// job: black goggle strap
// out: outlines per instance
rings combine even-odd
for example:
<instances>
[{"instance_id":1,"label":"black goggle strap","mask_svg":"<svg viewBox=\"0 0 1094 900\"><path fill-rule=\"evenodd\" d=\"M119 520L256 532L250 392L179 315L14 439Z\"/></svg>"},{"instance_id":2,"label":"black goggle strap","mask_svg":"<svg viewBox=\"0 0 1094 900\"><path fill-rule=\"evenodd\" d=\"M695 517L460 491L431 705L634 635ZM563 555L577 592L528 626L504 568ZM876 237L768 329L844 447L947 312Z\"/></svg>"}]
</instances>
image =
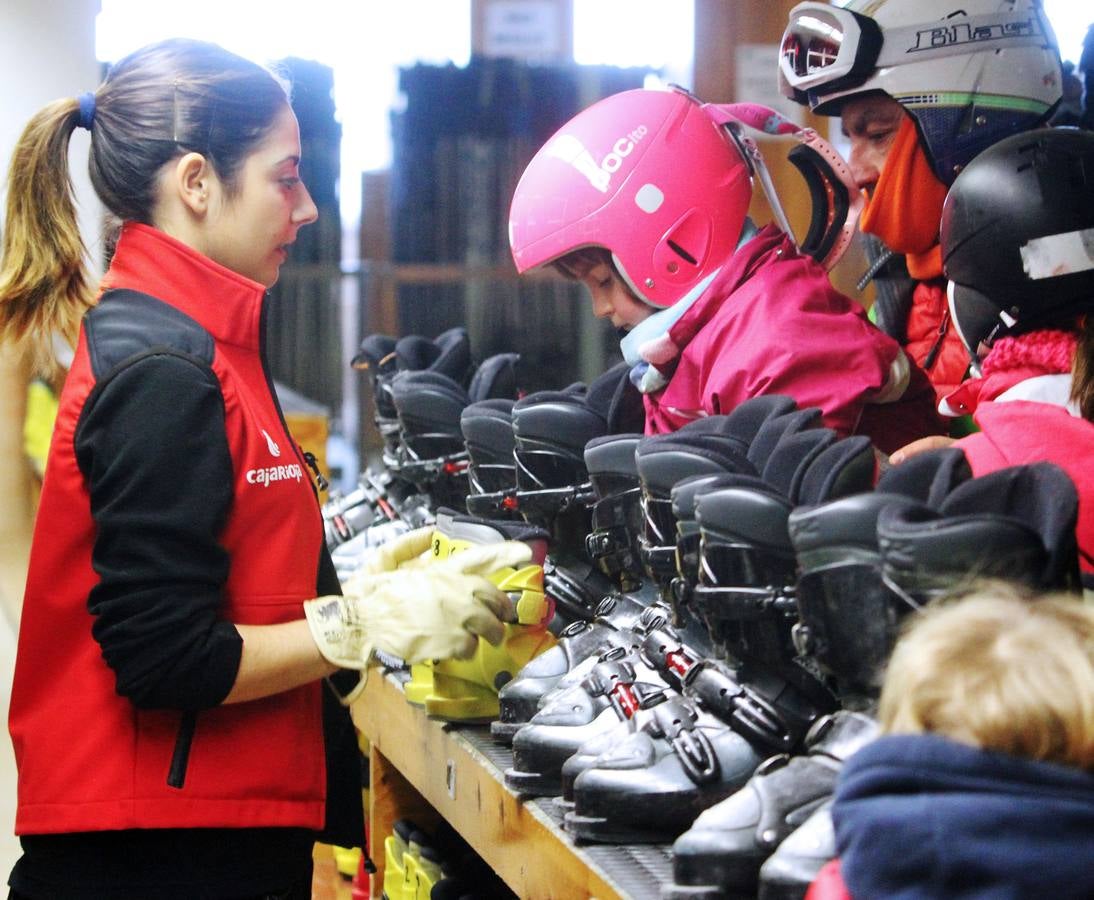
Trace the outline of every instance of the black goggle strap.
<instances>
[{"instance_id":1,"label":"black goggle strap","mask_svg":"<svg viewBox=\"0 0 1094 900\"><path fill-rule=\"evenodd\" d=\"M863 201L849 166L832 146L811 128L803 128L769 107L748 103L706 104L704 108L715 122L726 129L759 179L778 225L792 239L794 234L758 145L744 131L745 126L767 135L792 135L801 143L789 156L808 183L813 205L810 227L805 240L798 243L799 248L830 270L850 245Z\"/></svg>"}]
</instances>

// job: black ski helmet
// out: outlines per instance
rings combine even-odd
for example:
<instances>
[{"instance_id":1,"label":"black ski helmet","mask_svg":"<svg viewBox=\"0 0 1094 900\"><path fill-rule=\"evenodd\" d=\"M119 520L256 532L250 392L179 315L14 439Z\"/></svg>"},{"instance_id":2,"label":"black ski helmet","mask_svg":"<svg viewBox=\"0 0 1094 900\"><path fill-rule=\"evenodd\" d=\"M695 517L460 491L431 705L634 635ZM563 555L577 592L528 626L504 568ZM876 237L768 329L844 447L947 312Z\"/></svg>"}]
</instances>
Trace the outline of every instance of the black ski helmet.
<instances>
[{"instance_id":1,"label":"black ski helmet","mask_svg":"<svg viewBox=\"0 0 1094 900\"><path fill-rule=\"evenodd\" d=\"M975 362L996 338L1059 323L1094 307L1094 133L1074 128L1043 128L1010 136L981 153L958 175L946 199L940 228L944 274L950 282L950 308L956 327Z\"/></svg>"}]
</instances>

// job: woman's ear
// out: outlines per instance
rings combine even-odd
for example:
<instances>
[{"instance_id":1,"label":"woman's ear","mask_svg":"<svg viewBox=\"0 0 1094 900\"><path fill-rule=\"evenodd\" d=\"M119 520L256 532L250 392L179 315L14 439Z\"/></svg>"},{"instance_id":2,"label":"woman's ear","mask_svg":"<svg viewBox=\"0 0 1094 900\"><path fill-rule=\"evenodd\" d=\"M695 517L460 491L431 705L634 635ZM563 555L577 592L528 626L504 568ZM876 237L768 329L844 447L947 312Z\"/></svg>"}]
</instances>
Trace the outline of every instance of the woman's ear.
<instances>
[{"instance_id":1,"label":"woman's ear","mask_svg":"<svg viewBox=\"0 0 1094 900\"><path fill-rule=\"evenodd\" d=\"M200 217L205 215L209 208L210 189L215 176L206 158L201 154L194 152L188 152L178 159L175 165L173 176L170 181L180 200L193 214Z\"/></svg>"}]
</instances>

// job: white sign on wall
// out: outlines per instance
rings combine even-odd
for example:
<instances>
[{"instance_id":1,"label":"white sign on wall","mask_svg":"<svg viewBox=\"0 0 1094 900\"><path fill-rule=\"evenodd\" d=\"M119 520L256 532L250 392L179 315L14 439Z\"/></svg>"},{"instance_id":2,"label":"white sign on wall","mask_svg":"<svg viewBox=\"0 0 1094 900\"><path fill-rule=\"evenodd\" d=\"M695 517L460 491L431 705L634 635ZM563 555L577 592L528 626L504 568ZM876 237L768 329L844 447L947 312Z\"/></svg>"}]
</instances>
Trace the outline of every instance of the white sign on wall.
<instances>
[{"instance_id":1,"label":"white sign on wall","mask_svg":"<svg viewBox=\"0 0 1094 900\"><path fill-rule=\"evenodd\" d=\"M563 39L558 3L552 0L495 0L485 6L483 41L483 51L486 56L515 58L529 60L557 60L562 54Z\"/></svg>"}]
</instances>

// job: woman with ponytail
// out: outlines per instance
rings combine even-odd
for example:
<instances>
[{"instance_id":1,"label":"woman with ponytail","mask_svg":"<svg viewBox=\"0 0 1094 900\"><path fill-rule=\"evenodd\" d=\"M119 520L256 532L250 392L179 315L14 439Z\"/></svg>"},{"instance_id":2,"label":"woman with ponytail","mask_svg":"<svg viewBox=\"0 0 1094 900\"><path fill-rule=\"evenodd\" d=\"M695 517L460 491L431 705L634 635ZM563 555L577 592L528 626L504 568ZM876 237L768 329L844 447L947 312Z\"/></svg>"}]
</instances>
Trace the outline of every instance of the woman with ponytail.
<instances>
[{"instance_id":1,"label":"woman with ponytail","mask_svg":"<svg viewBox=\"0 0 1094 900\"><path fill-rule=\"evenodd\" d=\"M323 682L349 690L377 647L409 660L474 652L478 634L499 641L513 606L483 575L528 560L527 546L502 544L453 557L459 563L394 573L398 561L428 550L429 532L413 532L396 543L344 598L324 542L319 506L302 453L289 435L269 377L263 342L264 299L300 230L318 214L299 176L300 136L285 87L270 71L208 43L172 39L143 48L116 63L97 90L47 105L26 127L12 158L0 275L0 337L24 346L42 368L58 335L75 342L46 465L24 597L9 718L18 771L16 826L24 851L9 877L13 898L311 898L311 856L315 841L358 847L364 835L359 752L349 713ZM109 268L97 288L87 273L67 166L69 137L78 126L91 131L90 172L93 189L121 226ZM413 624L402 609L413 596Z\"/></svg>"}]
</instances>

